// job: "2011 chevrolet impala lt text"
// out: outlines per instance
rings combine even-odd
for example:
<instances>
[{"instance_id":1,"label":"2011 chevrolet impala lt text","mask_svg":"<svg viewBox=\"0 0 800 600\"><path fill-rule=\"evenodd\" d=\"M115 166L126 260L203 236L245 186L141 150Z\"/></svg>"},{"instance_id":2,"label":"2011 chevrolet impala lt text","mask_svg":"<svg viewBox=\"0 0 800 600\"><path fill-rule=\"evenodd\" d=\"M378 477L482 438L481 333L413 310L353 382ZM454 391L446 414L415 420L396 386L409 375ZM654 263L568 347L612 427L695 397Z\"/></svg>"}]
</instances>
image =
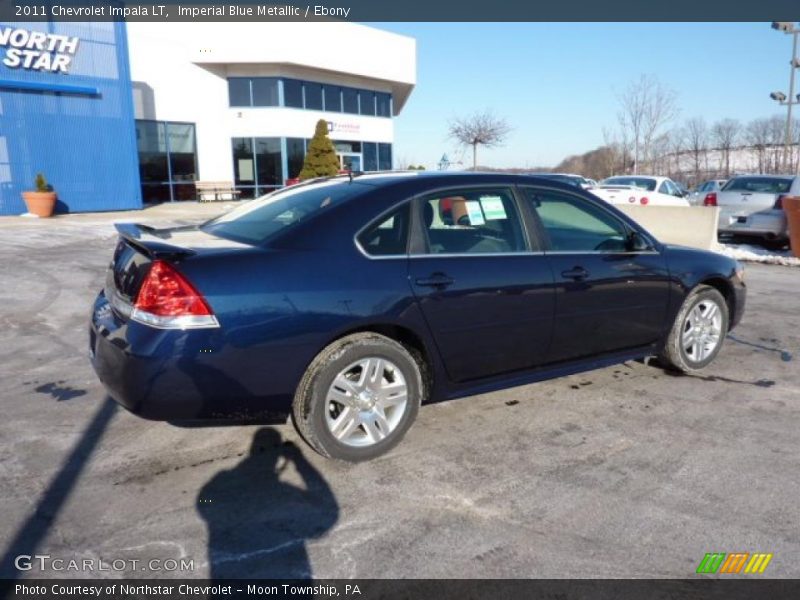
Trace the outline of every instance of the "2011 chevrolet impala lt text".
<instances>
[{"instance_id":1,"label":"2011 chevrolet impala lt text","mask_svg":"<svg viewBox=\"0 0 800 600\"><path fill-rule=\"evenodd\" d=\"M290 413L303 438L322 455L353 461L375 457L393 447L410 427L422 403L496 390L648 356L658 356L668 367L688 372L702 369L716 357L727 332L741 320L746 292L741 265L724 255L662 244L611 205L578 188L539 177L497 174L423 174L395 173L337 177L294 186L247 203L203 225L162 229L130 224L117 226L120 235L104 288L94 302L90 330L91 358L98 375L114 399L136 414L157 420L257 419Z\"/></svg>"}]
</instances>

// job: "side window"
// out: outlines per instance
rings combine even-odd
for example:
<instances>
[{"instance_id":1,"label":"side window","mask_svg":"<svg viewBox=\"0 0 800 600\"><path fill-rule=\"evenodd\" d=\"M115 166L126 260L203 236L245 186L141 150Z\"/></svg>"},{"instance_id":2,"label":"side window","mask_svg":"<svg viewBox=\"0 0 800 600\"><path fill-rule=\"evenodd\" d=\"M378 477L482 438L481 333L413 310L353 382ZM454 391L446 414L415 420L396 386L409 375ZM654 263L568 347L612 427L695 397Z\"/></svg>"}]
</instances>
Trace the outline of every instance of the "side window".
<instances>
[{"instance_id":1,"label":"side window","mask_svg":"<svg viewBox=\"0 0 800 600\"><path fill-rule=\"evenodd\" d=\"M672 195L672 191L667 181L665 181L658 187L658 192L663 194Z\"/></svg>"},{"instance_id":2,"label":"side window","mask_svg":"<svg viewBox=\"0 0 800 600\"><path fill-rule=\"evenodd\" d=\"M526 195L542 223L549 237L551 252L623 252L627 250L627 229L623 223L607 212L578 197L545 190L527 189Z\"/></svg>"},{"instance_id":3,"label":"side window","mask_svg":"<svg viewBox=\"0 0 800 600\"><path fill-rule=\"evenodd\" d=\"M371 256L382 256L405 255L407 251L407 246L409 226L409 210L410 204L406 203L386 217L369 227L358 236L358 241L364 251Z\"/></svg>"},{"instance_id":4,"label":"side window","mask_svg":"<svg viewBox=\"0 0 800 600\"><path fill-rule=\"evenodd\" d=\"M527 250L520 219L512 192L507 189L486 189L472 190L458 189L422 199L422 224L426 237L428 252L432 254L470 254L523 252Z\"/></svg>"}]
</instances>

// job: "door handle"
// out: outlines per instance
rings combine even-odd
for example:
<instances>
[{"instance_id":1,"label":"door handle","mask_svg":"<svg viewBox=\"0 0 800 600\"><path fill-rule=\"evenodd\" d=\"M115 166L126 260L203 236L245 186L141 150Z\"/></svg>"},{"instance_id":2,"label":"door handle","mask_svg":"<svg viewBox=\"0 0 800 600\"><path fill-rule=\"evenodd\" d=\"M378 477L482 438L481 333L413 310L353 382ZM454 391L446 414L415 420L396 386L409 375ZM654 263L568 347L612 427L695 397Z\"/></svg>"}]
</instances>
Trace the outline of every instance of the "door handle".
<instances>
[{"instance_id":1,"label":"door handle","mask_svg":"<svg viewBox=\"0 0 800 600\"><path fill-rule=\"evenodd\" d=\"M415 281L417 285L427 287L444 288L454 283L454 279L442 273L435 273L426 278L417 278Z\"/></svg>"},{"instance_id":2,"label":"door handle","mask_svg":"<svg viewBox=\"0 0 800 600\"><path fill-rule=\"evenodd\" d=\"M562 277L568 279L572 279L576 281L579 281L588 277L589 273L585 268L578 266L571 269L567 270L561 272Z\"/></svg>"}]
</instances>

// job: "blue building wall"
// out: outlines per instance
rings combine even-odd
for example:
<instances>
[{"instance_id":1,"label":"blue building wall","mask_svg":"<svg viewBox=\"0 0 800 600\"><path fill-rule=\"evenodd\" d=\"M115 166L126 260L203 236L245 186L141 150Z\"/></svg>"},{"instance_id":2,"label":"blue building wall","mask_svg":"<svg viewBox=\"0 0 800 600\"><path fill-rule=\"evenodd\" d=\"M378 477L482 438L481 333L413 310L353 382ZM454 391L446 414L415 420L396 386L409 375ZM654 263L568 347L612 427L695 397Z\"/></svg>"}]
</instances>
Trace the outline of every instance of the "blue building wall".
<instances>
[{"instance_id":1,"label":"blue building wall","mask_svg":"<svg viewBox=\"0 0 800 600\"><path fill-rule=\"evenodd\" d=\"M58 194L57 212L105 211L142 208L126 30L124 23L0 23L0 32L9 27L81 38L66 74L9 67L2 63L8 49L0 44L0 214L13 215L27 212L20 192L33 188L36 173L42 172Z\"/></svg>"}]
</instances>

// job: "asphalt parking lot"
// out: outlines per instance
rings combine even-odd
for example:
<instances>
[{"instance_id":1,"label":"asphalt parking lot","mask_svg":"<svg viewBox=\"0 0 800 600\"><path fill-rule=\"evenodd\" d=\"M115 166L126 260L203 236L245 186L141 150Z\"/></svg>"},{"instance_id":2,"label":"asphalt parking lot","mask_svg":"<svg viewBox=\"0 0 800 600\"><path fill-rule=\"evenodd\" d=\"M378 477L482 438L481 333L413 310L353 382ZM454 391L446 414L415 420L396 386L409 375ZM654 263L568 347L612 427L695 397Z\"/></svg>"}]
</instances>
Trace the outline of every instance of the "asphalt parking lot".
<instances>
[{"instance_id":1,"label":"asphalt parking lot","mask_svg":"<svg viewBox=\"0 0 800 600\"><path fill-rule=\"evenodd\" d=\"M674 376L639 361L506 391L423 407L416 423L398 449L373 462L353 466L328 461L311 452L289 425L186 428L140 420L108 401L88 362L86 327L90 302L102 284L115 239L108 218L86 216L46 221L0 220L0 373L3 411L0 421L0 539L3 549L0 577L84 577L92 574L74 570L16 571L14 557L39 554L66 561L92 559L125 566L94 574L111 577L216 577L423 578L691 577L706 552L773 552L766 577L800 577L797 499L800 495L800 269L752 264L747 268L748 306L743 322L703 376ZM169 570L169 558L191 563L191 571Z\"/></svg>"}]
</instances>

